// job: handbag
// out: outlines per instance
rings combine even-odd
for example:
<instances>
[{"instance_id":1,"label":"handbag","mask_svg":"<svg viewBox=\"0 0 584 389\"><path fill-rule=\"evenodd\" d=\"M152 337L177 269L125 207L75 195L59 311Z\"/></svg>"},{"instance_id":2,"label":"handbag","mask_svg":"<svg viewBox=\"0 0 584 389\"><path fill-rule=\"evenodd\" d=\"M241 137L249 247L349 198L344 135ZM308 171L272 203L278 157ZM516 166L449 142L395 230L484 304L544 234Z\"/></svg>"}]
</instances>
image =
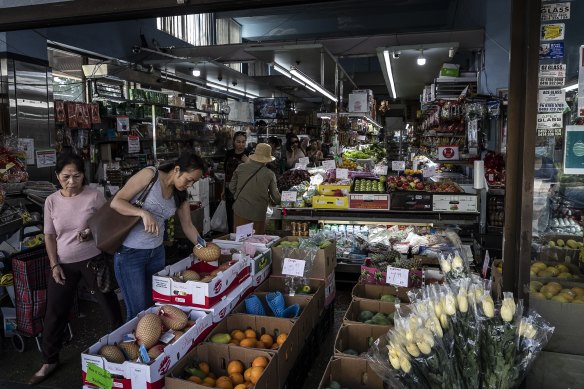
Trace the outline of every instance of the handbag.
<instances>
[{"instance_id":1,"label":"handbag","mask_svg":"<svg viewBox=\"0 0 584 389\"><path fill-rule=\"evenodd\" d=\"M101 254L89 260L87 267L95 273L96 277L96 285L98 290L103 293L107 293L115 289L114 284L114 277L112 264L111 257L106 257L105 255Z\"/></svg>"},{"instance_id":2,"label":"handbag","mask_svg":"<svg viewBox=\"0 0 584 389\"><path fill-rule=\"evenodd\" d=\"M110 206L112 200L110 200L94 213L88 220L88 226L91 232L97 248L106 253L113 255L121 245L132 229L141 219L139 216L129 216L120 214ZM155 174L147 186L146 186L132 205L138 208L142 207L146 198L158 177L158 169Z\"/></svg>"}]
</instances>

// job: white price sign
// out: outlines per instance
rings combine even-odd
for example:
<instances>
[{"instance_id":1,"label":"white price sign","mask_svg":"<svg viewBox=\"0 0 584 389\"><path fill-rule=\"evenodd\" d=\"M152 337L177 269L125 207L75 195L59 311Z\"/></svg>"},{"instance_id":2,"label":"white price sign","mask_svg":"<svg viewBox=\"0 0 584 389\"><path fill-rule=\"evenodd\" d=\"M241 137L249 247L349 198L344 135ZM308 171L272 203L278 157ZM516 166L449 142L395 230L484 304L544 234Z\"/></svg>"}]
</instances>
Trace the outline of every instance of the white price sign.
<instances>
[{"instance_id":1,"label":"white price sign","mask_svg":"<svg viewBox=\"0 0 584 389\"><path fill-rule=\"evenodd\" d=\"M395 268L388 265L386 276L386 283L392 285L404 287L408 287L409 273L409 269Z\"/></svg>"},{"instance_id":2,"label":"white price sign","mask_svg":"<svg viewBox=\"0 0 584 389\"><path fill-rule=\"evenodd\" d=\"M253 223L248 223L250 224L247 224L236 227L236 234L235 241L238 242L250 237L253 235Z\"/></svg>"},{"instance_id":3,"label":"white price sign","mask_svg":"<svg viewBox=\"0 0 584 389\"><path fill-rule=\"evenodd\" d=\"M336 176L337 180L342 179L348 179L348 174L349 170L347 169L338 169L337 167L336 172Z\"/></svg>"},{"instance_id":4,"label":"white price sign","mask_svg":"<svg viewBox=\"0 0 584 389\"><path fill-rule=\"evenodd\" d=\"M405 169L405 161L392 161L392 170L395 171L404 171Z\"/></svg>"},{"instance_id":5,"label":"white price sign","mask_svg":"<svg viewBox=\"0 0 584 389\"><path fill-rule=\"evenodd\" d=\"M307 165L311 162L310 161L308 157L301 157L303 158L299 158L299 162L298 163L303 165Z\"/></svg>"},{"instance_id":6,"label":"white price sign","mask_svg":"<svg viewBox=\"0 0 584 389\"><path fill-rule=\"evenodd\" d=\"M297 192L295 191L283 191L281 197L281 201L284 202L295 202L297 199Z\"/></svg>"},{"instance_id":7,"label":"white price sign","mask_svg":"<svg viewBox=\"0 0 584 389\"><path fill-rule=\"evenodd\" d=\"M387 175L388 170L388 166L380 165L381 166L376 166L374 170L374 173L378 175Z\"/></svg>"},{"instance_id":8,"label":"white price sign","mask_svg":"<svg viewBox=\"0 0 584 389\"><path fill-rule=\"evenodd\" d=\"M426 169L423 170L423 177L433 177L436 173L436 168L435 166L431 166Z\"/></svg>"},{"instance_id":9,"label":"white price sign","mask_svg":"<svg viewBox=\"0 0 584 389\"><path fill-rule=\"evenodd\" d=\"M336 168L336 162L333 160L326 160L322 162L322 165L325 170L337 169Z\"/></svg>"},{"instance_id":10,"label":"white price sign","mask_svg":"<svg viewBox=\"0 0 584 389\"><path fill-rule=\"evenodd\" d=\"M306 164L298 163L295 164L295 169L304 170L306 170Z\"/></svg>"},{"instance_id":11,"label":"white price sign","mask_svg":"<svg viewBox=\"0 0 584 389\"><path fill-rule=\"evenodd\" d=\"M297 259L288 258L284 258L282 273L284 275L303 277L304 276L304 272L306 261Z\"/></svg>"}]
</instances>

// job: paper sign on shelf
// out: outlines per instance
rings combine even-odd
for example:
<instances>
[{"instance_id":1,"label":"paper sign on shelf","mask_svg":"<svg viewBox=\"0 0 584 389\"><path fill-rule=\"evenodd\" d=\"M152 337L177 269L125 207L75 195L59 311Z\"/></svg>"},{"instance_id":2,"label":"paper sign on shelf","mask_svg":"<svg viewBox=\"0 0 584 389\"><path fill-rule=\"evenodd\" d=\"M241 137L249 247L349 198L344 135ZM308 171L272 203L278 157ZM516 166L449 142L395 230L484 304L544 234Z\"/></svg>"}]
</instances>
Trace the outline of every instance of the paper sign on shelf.
<instances>
[{"instance_id":1,"label":"paper sign on shelf","mask_svg":"<svg viewBox=\"0 0 584 389\"><path fill-rule=\"evenodd\" d=\"M395 171L404 171L405 169L405 161L392 161L392 170Z\"/></svg>"},{"instance_id":2,"label":"paper sign on shelf","mask_svg":"<svg viewBox=\"0 0 584 389\"><path fill-rule=\"evenodd\" d=\"M379 165L374 168L374 173L378 175L387 175L388 170L388 166L384 165Z\"/></svg>"},{"instance_id":3,"label":"paper sign on shelf","mask_svg":"<svg viewBox=\"0 0 584 389\"><path fill-rule=\"evenodd\" d=\"M282 271L282 275L286 275L302 277L304 276L304 272L306 261L297 259L288 258L284 258L283 266Z\"/></svg>"},{"instance_id":4,"label":"paper sign on shelf","mask_svg":"<svg viewBox=\"0 0 584 389\"><path fill-rule=\"evenodd\" d=\"M308 157L301 157L303 158L299 158L299 162L298 163L306 166L307 165L311 162L310 161Z\"/></svg>"},{"instance_id":5,"label":"paper sign on shelf","mask_svg":"<svg viewBox=\"0 0 584 389\"><path fill-rule=\"evenodd\" d=\"M340 168L342 169L337 168L336 171L336 178L337 180L342 179L348 179L348 174L349 170Z\"/></svg>"},{"instance_id":6,"label":"paper sign on shelf","mask_svg":"<svg viewBox=\"0 0 584 389\"><path fill-rule=\"evenodd\" d=\"M423 170L423 177L433 177L436 173L436 168L434 165Z\"/></svg>"},{"instance_id":7,"label":"paper sign on shelf","mask_svg":"<svg viewBox=\"0 0 584 389\"><path fill-rule=\"evenodd\" d=\"M295 191L283 191L281 195L281 201L284 202L295 202L297 199L297 192Z\"/></svg>"},{"instance_id":8,"label":"paper sign on shelf","mask_svg":"<svg viewBox=\"0 0 584 389\"><path fill-rule=\"evenodd\" d=\"M235 241L238 242L250 237L253 235L253 223L248 223L250 224L246 224L236 227L236 234Z\"/></svg>"},{"instance_id":9,"label":"paper sign on shelf","mask_svg":"<svg viewBox=\"0 0 584 389\"><path fill-rule=\"evenodd\" d=\"M335 169L336 167L336 162L333 160L326 160L322 162L322 165L325 170Z\"/></svg>"},{"instance_id":10,"label":"paper sign on shelf","mask_svg":"<svg viewBox=\"0 0 584 389\"><path fill-rule=\"evenodd\" d=\"M296 163L295 165L295 169L306 170L306 164Z\"/></svg>"},{"instance_id":11,"label":"paper sign on shelf","mask_svg":"<svg viewBox=\"0 0 584 389\"><path fill-rule=\"evenodd\" d=\"M386 276L386 283L391 285L404 287L408 287L409 273L408 269L397 268L388 266Z\"/></svg>"},{"instance_id":12,"label":"paper sign on shelf","mask_svg":"<svg viewBox=\"0 0 584 389\"><path fill-rule=\"evenodd\" d=\"M89 383L93 384L100 388L112 389L113 385L113 380L109 372L93 363L87 363L87 371L85 380Z\"/></svg>"}]
</instances>

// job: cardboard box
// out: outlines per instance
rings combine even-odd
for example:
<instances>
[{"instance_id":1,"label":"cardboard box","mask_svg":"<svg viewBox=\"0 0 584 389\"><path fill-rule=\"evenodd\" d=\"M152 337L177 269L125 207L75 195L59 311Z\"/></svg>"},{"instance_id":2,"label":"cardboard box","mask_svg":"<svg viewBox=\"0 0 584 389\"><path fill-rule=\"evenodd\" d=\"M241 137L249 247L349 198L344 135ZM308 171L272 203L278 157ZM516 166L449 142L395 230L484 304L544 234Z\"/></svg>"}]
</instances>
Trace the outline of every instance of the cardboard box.
<instances>
[{"instance_id":1,"label":"cardboard box","mask_svg":"<svg viewBox=\"0 0 584 389\"><path fill-rule=\"evenodd\" d=\"M206 387L191 381L186 380L183 374L184 368L188 366L194 361L203 361L208 363L210 367L210 371L219 376L224 375L228 375L225 368L230 360L239 360L243 363L245 368L249 367L255 357L262 356L266 357L269 361L262 375L254 387L256 389L273 389L278 387L277 364L275 353L252 349L207 343L204 343L197 346L182 359L175 366L165 378L166 389L205 389Z\"/></svg>"},{"instance_id":2,"label":"cardboard box","mask_svg":"<svg viewBox=\"0 0 584 389\"><path fill-rule=\"evenodd\" d=\"M325 296L325 308L327 308L334 300L336 296L336 282L335 273L333 272L328 275L324 281L325 283L325 290L324 288Z\"/></svg>"},{"instance_id":3,"label":"cardboard box","mask_svg":"<svg viewBox=\"0 0 584 389\"><path fill-rule=\"evenodd\" d=\"M349 96L348 108L347 108L349 112L356 112L369 113L370 109L369 104L369 97L367 93L350 93Z\"/></svg>"},{"instance_id":4,"label":"cardboard box","mask_svg":"<svg viewBox=\"0 0 584 389\"><path fill-rule=\"evenodd\" d=\"M295 288L290 288L286 283L286 276L276 276L272 275L255 289L256 292L270 292L279 291L285 295L297 295ZM317 315L315 319L317 321L325 305L324 280L312 279L306 279L307 284L311 287L312 294L299 296L303 296L311 297L314 302L315 308ZM299 284L296 288L300 286Z\"/></svg>"},{"instance_id":5,"label":"cardboard box","mask_svg":"<svg viewBox=\"0 0 584 389\"><path fill-rule=\"evenodd\" d=\"M343 324L364 324L358 321L358 317L361 312L366 310L374 313L379 313L390 314L395 312L397 307L392 303L384 302L372 300L368 300L354 299L350 304L347 310L343 319ZM367 324L373 326L381 326L383 325L371 324Z\"/></svg>"},{"instance_id":6,"label":"cardboard box","mask_svg":"<svg viewBox=\"0 0 584 389\"><path fill-rule=\"evenodd\" d=\"M236 242L235 240L236 234L232 233L216 238L218 239L213 239L213 243L215 243L222 248L230 249L232 248L238 250L242 247L244 242ZM271 247L279 242L281 238L279 236L267 235L261 235L269 239L269 242L265 243L259 242L255 242L248 240L247 242L252 244L255 246L262 248L266 247L270 248Z\"/></svg>"},{"instance_id":7,"label":"cardboard box","mask_svg":"<svg viewBox=\"0 0 584 389\"><path fill-rule=\"evenodd\" d=\"M287 307L294 304L298 304L300 307L300 311L299 316L289 319L293 320L298 331L299 339L302 341L308 338L316 324L318 315L321 313L317 311L316 302L313 301L311 295L296 295L294 296L284 295L285 306ZM266 302L266 297L269 292L259 292L255 291L253 294L257 296L261 302L266 314L265 316L257 316L259 317L274 317L273 313ZM231 315L245 315L256 316L252 314L248 314L246 310L245 301L242 301L235 307L231 313Z\"/></svg>"},{"instance_id":8,"label":"cardboard box","mask_svg":"<svg viewBox=\"0 0 584 389\"><path fill-rule=\"evenodd\" d=\"M354 389L384 389L384 385L383 381L371 367L371 363L364 359L353 358L335 355L330 359L318 389L323 389L329 386L332 380L337 381L343 387Z\"/></svg>"},{"instance_id":9,"label":"cardboard box","mask_svg":"<svg viewBox=\"0 0 584 389\"><path fill-rule=\"evenodd\" d=\"M255 287L259 286L262 283L268 278L271 273L271 266L268 266L256 274L251 276L252 278L252 286Z\"/></svg>"},{"instance_id":10,"label":"cardboard box","mask_svg":"<svg viewBox=\"0 0 584 389\"><path fill-rule=\"evenodd\" d=\"M121 342L125 334L131 334L135 329L140 318L147 313L157 313L159 307L152 307L142 312L136 317L111 333L105 336L82 353L82 377L84 385L93 386L85 380L88 362L106 370L114 376L114 387L127 389L162 388L164 384L164 375L183 357L187 354L192 347L204 339L212 327L212 317L204 312L193 310L188 311L190 320L196 320L195 325L191 328L175 342L166 346L163 353L150 364L145 364L128 361L120 364L109 362L98 354L102 346Z\"/></svg>"},{"instance_id":11,"label":"cardboard box","mask_svg":"<svg viewBox=\"0 0 584 389\"><path fill-rule=\"evenodd\" d=\"M398 210L416 212L427 212L432 211L432 194L427 192L409 191L393 191L390 196L390 210Z\"/></svg>"},{"instance_id":12,"label":"cardboard box","mask_svg":"<svg viewBox=\"0 0 584 389\"><path fill-rule=\"evenodd\" d=\"M346 196L350 192L351 186L349 185L325 185L321 184L319 185L318 186L318 192L320 195L329 196L334 196L336 191L339 190Z\"/></svg>"},{"instance_id":13,"label":"cardboard box","mask_svg":"<svg viewBox=\"0 0 584 389\"><path fill-rule=\"evenodd\" d=\"M313 196L312 201L312 208L323 209L349 209L348 197L344 196L336 197L338 196L325 196L320 195L316 196Z\"/></svg>"},{"instance_id":14,"label":"cardboard box","mask_svg":"<svg viewBox=\"0 0 584 389\"><path fill-rule=\"evenodd\" d=\"M393 286L387 285L361 284L356 284L353 289L352 292L353 299L364 299L375 300L379 301L382 295L393 295L399 297L400 301L404 303L409 303L409 298L406 293L411 289L407 288L397 288Z\"/></svg>"},{"instance_id":15,"label":"cardboard box","mask_svg":"<svg viewBox=\"0 0 584 389\"><path fill-rule=\"evenodd\" d=\"M197 281L180 282L173 279L173 275L184 270L189 269L202 273L210 273L218 267L218 262L205 262L199 261L192 256L190 256L180 261L167 267L153 276L153 300L159 302L201 308L210 308L217 303L232 290L242 283L250 274L250 261L249 257L244 257L236 262L224 271L220 272L208 283Z\"/></svg>"},{"instance_id":16,"label":"cardboard box","mask_svg":"<svg viewBox=\"0 0 584 389\"><path fill-rule=\"evenodd\" d=\"M581 322L584 315L584 305L578 304L555 302L557 301L541 300L530 298L530 308L532 308L537 312L555 328L552 336L549 342L544 348L544 350L559 353L582 355L584 354L584 337L582 337L582 327Z\"/></svg>"},{"instance_id":17,"label":"cardboard box","mask_svg":"<svg viewBox=\"0 0 584 389\"><path fill-rule=\"evenodd\" d=\"M336 243L333 239L332 244L324 249L318 249L316 252L310 273L306 278L326 279L330 273L334 273L336 266ZM311 257L309 250L303 249L287 249L285 250L281 247L272 247L272 275L282 275L282 268L284 260L284 250L288 258L301 259L305 260ZM300 237L289 236L282 239L288 241L298 241Z\"/></svg>"},{"instance_id":18,"label":"cardboard box","mask_svg":"<svg viewBox=\"0 0 584 389\"><path fill-rule=\"evenodd\" d=\"M339 330L335 342L334 353L344 357L355 357L344 352L350 348L360 354L356 357L364 358L361 354L368 352L371 344L376 340L388 332L393 326L370 325L366 324L344 324Z\"/></svg>"},{"instance_id":19,"label":"cardboard box","mask_svg":"<svg viewBox=\"0 0 584 389\"><path fill-rule=\"evenodd\" d=\"M16 317L16 308L8 307L2 307L1 309L3 320L3 331L5 337L13 337L17 328Z\"/></svg>"},{"instance_id":20,"label":"cardboard box","mask_svg":"<svg viewBox=\"0 0 584 389\"><path fill-rule=\"evenodd\" d=\"M193 309L204 311L212 316L213 323L219 323L242 301L253 291L252 280L249 277L241 283L238 287L233 290L222 300L211 308L208 309L196 308Z\"/></svg>"},{"instance_id":21,"label":"cardboard box","mask_svg":"<svg viewBox=\"0 0 584 389\"><path fill-rule=\"evenodd\" d=\"M434 212L446 212L469 213L475 213L479 212L478 207L478 196L470 194L452 194L434 193L432 203Z\"/></svg>"},{"instance_id":22,"label":"cardboard box","mask_svg":"<svg viewBox=\"0 0 584 389\"><path fill-rule=\"evenodd\" d=\"M251 276L255 275L271 265L272 261L272 256L271 249L266 246L258 246L254 245L256 252L256 256L250 257L251 267ZM222 255L228 255L234 248L232 244L226 244L221 241L216 243L221 249ZM239 246L236 250L244 251L243 247L243 243L238 243ZM239 259L239 254L233 254L233 259Z\"/></svg>"},{"instance_id":23,"label":"cardboard box","mask_svg":"<svg viewBox=\"0 0 584 389\"><path fill-rule=\"evenodd\" d=\"M555 389L578 388L582 387L582 382L584 382L584 356L558 353L542 351L533 364L527 375L526 380L527 385L525 387L531 389Z\"/></svg>"},{"instance_id":24,"label":"cardboard box","mask_svg":"<svg viewBox=\"0 0 584 389\"><path fill-rule=\"evenodd\" d=\"M250 328L254 330L260 335L266 333L272 335L284 333L288 334L287 340L279 347L276 353L279 387L283 387L290 371L294 365L299 354L304 345L304 339L300 340L298 333L298 329L295 325L295 321L290 319L245 315L229 315L211 331L206 340L208 343L213 335L217 333L230 333L236 329L244 330ZM268 352L274 350L261 349L257 349Z\"/></svg>"},{"instance_id":25,"label":"cardboard box","mask_svg":"<svg viewBox=\"0 0 584 389\"><path fill-rule=\"evenodd\" d=\"M356 209L379 210L388 210L390 203L390 198L389 194L349 194L349 209Z\"/></svg>"}]
</instances>

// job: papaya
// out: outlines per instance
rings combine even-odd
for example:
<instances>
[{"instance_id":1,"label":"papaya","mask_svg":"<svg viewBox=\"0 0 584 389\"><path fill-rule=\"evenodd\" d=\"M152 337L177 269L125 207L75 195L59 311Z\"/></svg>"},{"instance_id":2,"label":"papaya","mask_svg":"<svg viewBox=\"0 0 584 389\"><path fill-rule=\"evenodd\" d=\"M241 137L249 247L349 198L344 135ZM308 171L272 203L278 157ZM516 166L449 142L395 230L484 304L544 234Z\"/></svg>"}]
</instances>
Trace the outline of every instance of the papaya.
<instances>
[{"instance_id":1,"label":"papaya","mask_svg":"<svg viewBox=\"0 0 584 389\"><path fill-rule=\"evenodd\" d=\"M210 339L212 343L227 344L231 341L231 337L229 334L223 333L218 333L214 335Z\"/></svg>"}]
</instances>

